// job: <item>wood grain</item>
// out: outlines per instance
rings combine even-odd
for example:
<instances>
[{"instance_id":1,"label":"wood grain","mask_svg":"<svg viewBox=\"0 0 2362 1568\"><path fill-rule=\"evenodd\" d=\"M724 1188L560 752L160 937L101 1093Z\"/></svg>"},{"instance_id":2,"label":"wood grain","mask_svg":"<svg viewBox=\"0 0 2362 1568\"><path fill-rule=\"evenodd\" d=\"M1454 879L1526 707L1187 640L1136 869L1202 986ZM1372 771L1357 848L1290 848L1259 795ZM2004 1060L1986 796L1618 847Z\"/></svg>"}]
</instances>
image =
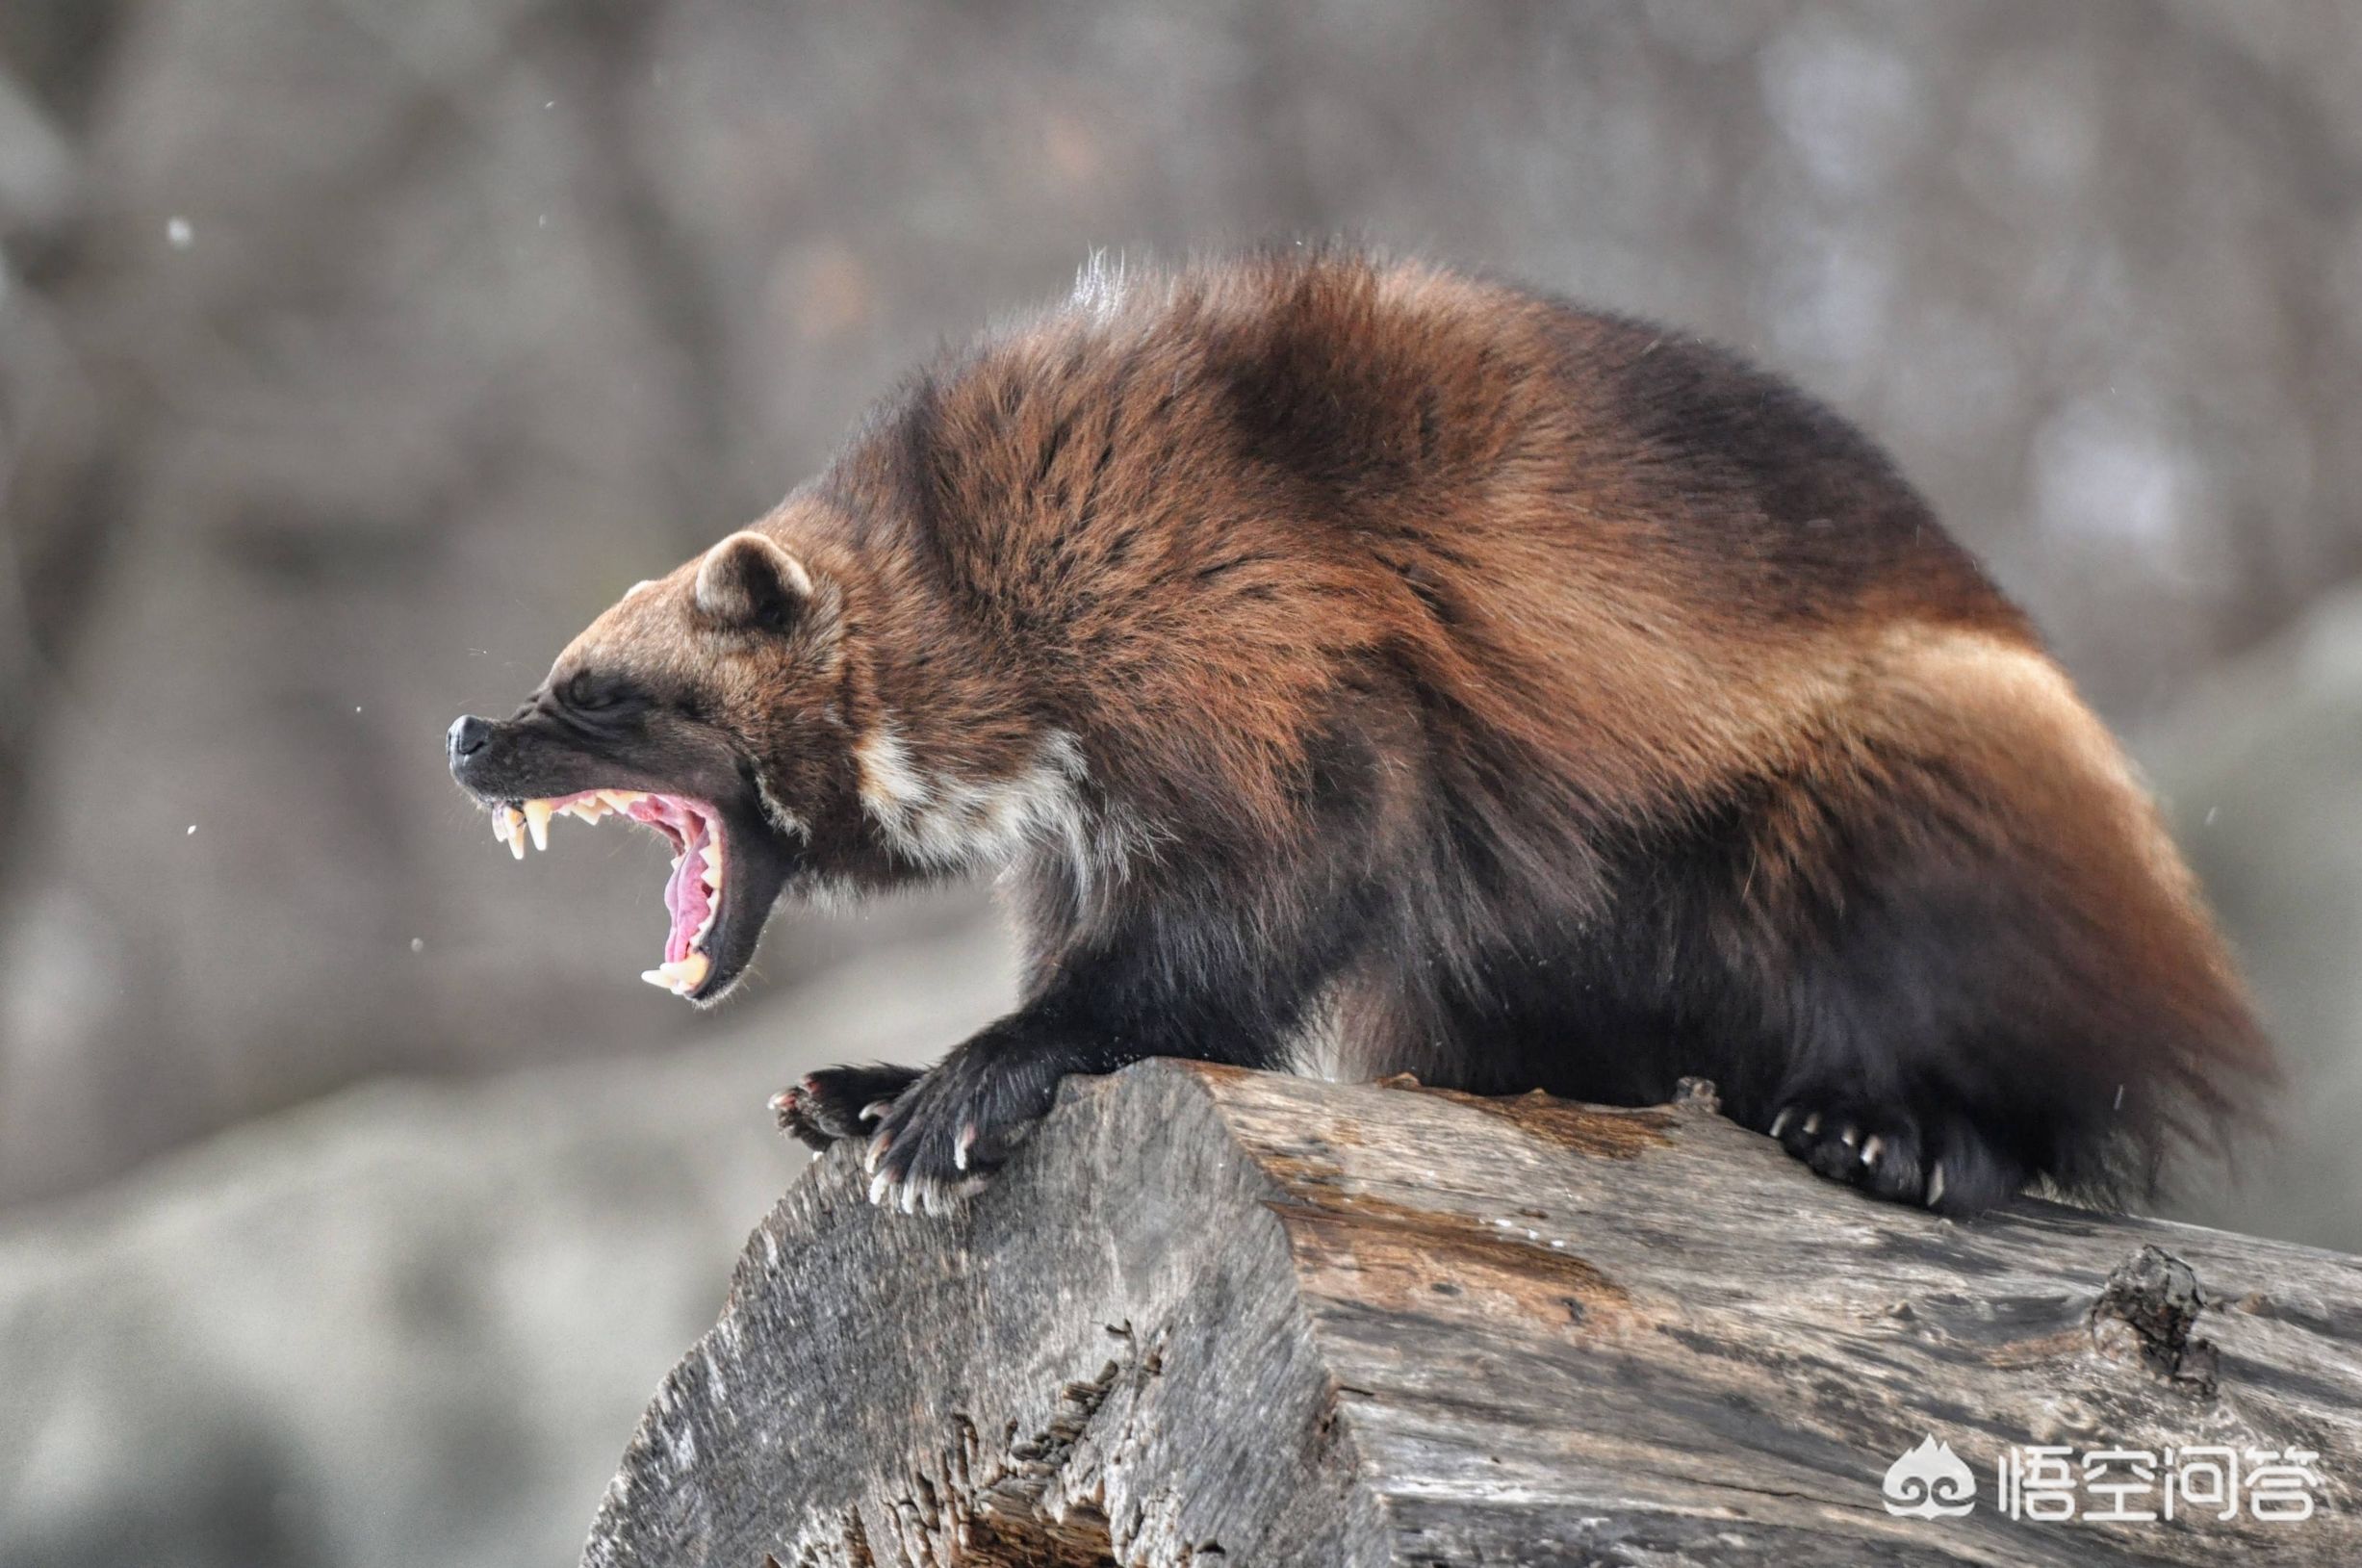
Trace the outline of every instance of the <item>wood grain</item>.
<instances>
[{"instance_id":1,"label":"wood grain","mask_svg":"<svg viewBox=\"0 0 2362 1568\"><path fill-rule=\"evenodd\" d=\"M850 1150L817 1162L753 1236L721 1322L667 1379L608 1492L583 1561L592 1568L932 1564L2001 1564L2362 1563L2362 1260L2273 1242L2030 1201L1963 1225L1826 1184L1699 1100L1635 1111L1305 1080L1161 1061L1067 1085L1051 1121L990 1191L954 1219L875 1210ZM2201 1445L2318 1452L2317 1514L2299 1523L2013 1521L1996 1508L1994 1460L2013 1444L2151 1450ZM1977 1473L1976 1511L1934 1521L1889 1515L1880 1486L1890 1462L1933 1435Z\"/></svg>"}]
</instances>

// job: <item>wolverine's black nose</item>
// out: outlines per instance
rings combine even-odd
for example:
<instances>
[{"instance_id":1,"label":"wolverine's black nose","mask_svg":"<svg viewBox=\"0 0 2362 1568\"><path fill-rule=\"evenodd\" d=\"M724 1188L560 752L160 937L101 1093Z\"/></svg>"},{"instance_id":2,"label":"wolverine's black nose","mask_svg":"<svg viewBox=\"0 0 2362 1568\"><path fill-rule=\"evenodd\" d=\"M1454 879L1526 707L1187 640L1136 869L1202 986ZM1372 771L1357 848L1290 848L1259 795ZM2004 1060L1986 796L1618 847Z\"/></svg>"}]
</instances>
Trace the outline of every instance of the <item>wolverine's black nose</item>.
<instances>
[{"instance_id":1,"label":"wolverine's black nose","mask_svg":"<svg viewBox=\"0 0 2362 1568\"><path fill-rule=\"evenodd\" d=\"M491 721L473 715L464 715L453 723L447 735L448 754L451 764L455 769L460 762L482 749L492 737L494 726Z\"/></svg>"}]
</instances>

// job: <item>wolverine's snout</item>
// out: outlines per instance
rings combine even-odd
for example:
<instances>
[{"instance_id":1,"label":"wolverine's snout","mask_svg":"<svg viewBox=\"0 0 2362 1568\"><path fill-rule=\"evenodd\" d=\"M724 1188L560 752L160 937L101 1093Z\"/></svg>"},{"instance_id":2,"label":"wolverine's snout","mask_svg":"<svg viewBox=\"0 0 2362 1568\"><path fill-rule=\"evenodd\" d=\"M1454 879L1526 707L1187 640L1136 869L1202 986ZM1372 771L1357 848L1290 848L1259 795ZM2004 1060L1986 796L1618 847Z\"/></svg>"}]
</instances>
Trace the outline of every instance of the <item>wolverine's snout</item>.
<instances>
[{"instance_id":1,"label":"wolverine's snout","mask_svg":"<svg viewBox=\"0 0 2362 1568\"><path fill-rule=\"evenodd\" d=\"M454 722L448 733L447 743L449 758L455 772L463 760L480 751L490 739L494 730L493 722L475 715L463 715Z\"/></svg>"},{"instance_id":2,"label":"wolverine's snout","mask_svg":"<svg viewBox=\"0 0 2362 1568\"><path fill-rule=\"evenodd\" d=\"M519 762L515 727L469 713L454 721L446 735L447 761L451 775L460 785L480 798L505 797L533 791L517 788L518 781L509 777Z\"/></svg>"},{"instance_id":3,"label":"wolverine's snout","mask_svg":"<svg viewBox=\"0 0 2362 1568\"><path fill-rule=\"evenodd\" d=\"M475 715L463 715L452 724L447 733L447 760L454 780L466 788L476 791L480 784L481 762L499 729L495 722Z\"/></svg>"}]
</instances>

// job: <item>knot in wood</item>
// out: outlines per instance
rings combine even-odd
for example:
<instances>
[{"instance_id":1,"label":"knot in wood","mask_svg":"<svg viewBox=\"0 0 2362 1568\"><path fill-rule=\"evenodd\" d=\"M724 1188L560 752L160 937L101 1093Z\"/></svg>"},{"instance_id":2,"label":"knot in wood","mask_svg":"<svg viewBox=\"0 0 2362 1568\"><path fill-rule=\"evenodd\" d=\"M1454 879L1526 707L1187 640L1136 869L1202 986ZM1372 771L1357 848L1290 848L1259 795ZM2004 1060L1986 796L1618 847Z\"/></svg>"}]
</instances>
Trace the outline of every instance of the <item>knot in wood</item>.
<instances>
[{"instance_id":1,"label":"knot in wood","mask_svg":"<svg viewBox=\"0 0 2362 1568\"><path fill-rule=\"evenodd\" d=\"M2154 1246L2146 1246L2112 1272L2092 1310L2091 1325L2095 1347L2113 1358L2124 1359L2132 1355L2162 1375L2213 1388L2217 1359L2213 1345L2192 1334L2206 1298L2194 1270L2182 1259Z\"/></svg>"},{"instance_id":2,"label":"knot in wood","mask_svg":"<svg viewBox=\"0 0 2362 1568\"><path fill-rule=\"evenodd\" d=\"M1721 1103L1717 1087L1710 1079L1695 1076L1682 1076L1676 1084L1674 1103L1711 1114L1720 1114Z\"/></svg>"}]
</instances>

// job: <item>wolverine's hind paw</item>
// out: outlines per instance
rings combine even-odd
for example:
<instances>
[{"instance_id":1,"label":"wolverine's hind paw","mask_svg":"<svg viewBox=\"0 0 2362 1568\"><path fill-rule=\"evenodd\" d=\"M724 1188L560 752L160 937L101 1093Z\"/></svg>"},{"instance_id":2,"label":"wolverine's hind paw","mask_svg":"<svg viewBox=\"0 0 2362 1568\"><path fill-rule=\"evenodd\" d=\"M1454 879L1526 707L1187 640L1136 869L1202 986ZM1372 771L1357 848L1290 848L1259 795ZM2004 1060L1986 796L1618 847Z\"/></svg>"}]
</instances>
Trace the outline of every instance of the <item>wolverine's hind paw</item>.
<instances>
[{"instance_id":1,"label":"wolverine's hind paw","mask_svg":"<svg viewBox=\"0 0 2362 1568\"><path fill-rule=\"evenodd\" d=\"M834 1143L867 1136L891 1106L921 1075L918 1069L881 1065L866 1067L842 1067L815 1071L771 1098L770 1106L782 1129L818 1152Z\"/></svg>"},{"instance_id":2,"label":"wolverine's hind paw","mask_svg":"<svg viewBox=\"0 0 2362 1568\"><path fill-rule=\"evenodd\" d=\"M1781 1109L1766 1130L1787 1152L1822 1175L1891 1200L1921 1205L1949 1216L1966 1217L2006 1199L2023 1186L2028 1173L1990 1143L1965 1118L1941 1117L1924 1122L1909 1111L1838 1099L1821 1107L1801 1099Z\"/></svg>"},{"instance_id":3,"label":"wolverine's hind paw","mask_svg":"<svg viewBox=\"0 0 2362 1568\"><path fill-rule=\"evenodd\" d=\"M1767 1130L1790 1153L1823 1176L1857 1186L1890 1200L1937 1205L1942 1196L1940 1170L1927 1159L1917 1125L1910 1118L1850 1110L1826 1110L1796 1103L1780 1110Z\"/></svg>"}]
</instances>

